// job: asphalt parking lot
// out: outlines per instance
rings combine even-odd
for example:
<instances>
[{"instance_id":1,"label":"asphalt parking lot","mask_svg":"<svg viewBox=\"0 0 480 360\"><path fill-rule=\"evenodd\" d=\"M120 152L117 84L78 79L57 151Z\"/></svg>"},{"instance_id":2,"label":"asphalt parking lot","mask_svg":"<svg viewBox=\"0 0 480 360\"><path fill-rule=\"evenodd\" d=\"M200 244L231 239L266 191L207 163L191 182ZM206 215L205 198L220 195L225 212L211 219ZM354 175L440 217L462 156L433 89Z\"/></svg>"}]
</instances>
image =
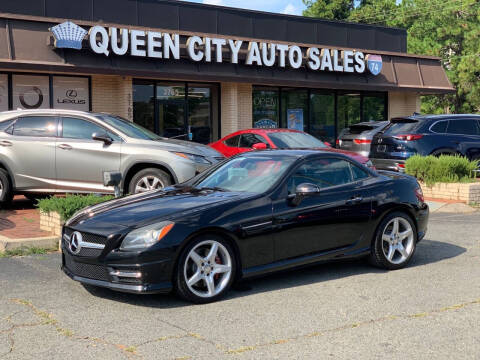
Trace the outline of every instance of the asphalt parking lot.
<instances>
[{"instance_id":1,"label":"asphalt parking lot","mask_svg":"<svg viewBox=\"0 0 480 360\"><path fill-rule=\"evenodd\" d=\"M321 265L288 273L278 274L242 284L221 302L205 305L190 305L171 296L139 296L117 293L102 289L86 288L63 275L59 270L60 256L56 254L0 259L0 359L206 359L345 358L384 359L431 358L480 359L480 211L471 215L432 214L427 238L419 244L414 260L408 268L399 271L387 272L373 268L362 261Z\"/></svg>"}]
</instances>

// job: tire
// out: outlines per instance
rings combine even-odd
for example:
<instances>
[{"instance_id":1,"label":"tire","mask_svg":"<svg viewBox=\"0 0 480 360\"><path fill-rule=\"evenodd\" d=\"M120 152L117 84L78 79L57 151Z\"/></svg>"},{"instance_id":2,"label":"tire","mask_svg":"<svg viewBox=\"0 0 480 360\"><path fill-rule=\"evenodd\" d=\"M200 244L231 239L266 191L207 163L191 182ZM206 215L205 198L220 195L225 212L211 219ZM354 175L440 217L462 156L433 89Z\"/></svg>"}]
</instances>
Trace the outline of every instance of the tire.
<instances>
[{"instance_id":1,"label":"tire","mask_svg":"<svg viewBox=\"0 0 480 360\"><path fill-rule=\"evenodd\" d=\"M132 194L163 188L172 184L171 176L164 171L160 169L156 168L147 168L138 172L134 175L130 181L128 189L129 193Z\"/></svg>"},{"instance_id":2,"label":"tire","mask_svg":"<svg viewBox=\"0 0 480 360\"><path fill-rule=\"evenodd\" d=\"M34 201L38 199L43 199L48 197L52 194L38 193L25 193L24 196L31 201Z\"/></svg>"},{"instance_id":3,"label":"tire","mask_svg":"<svg viewBox=\"0 0 480 360\"><path fill-rule=\"evenodd\" d=\"M174 275L174 288L179 297L190 302L201 304L217 301L227 293L235 279L236 267L235 253L229 243L222 238L216 235L204 235L193 240L181 253ZM212 250L214 245L218 248L214 254ZM189 285L187 278L192 282Z\"/></svg>"},{"instance_id":4,"label":"tire","mask_svg":"<svg viewBox=\"0 0 480 360\"><path fill-rule=\"evenodd\" d=\"M4 207L8 206L11 202L13 198L13 190L11 182L7 172L3 169L0 169L0 207Z\"/></svg>"},{"instance_id":5,"label":"tire","mask_svg":"<svg viewBox=\"0 0 480 360\"><path fill-rule=\"evenodd\" d=\"M369 259L371 264L377 267L392 270L403 268L408 264L416 250L417 236L417 230L415 225L411 218L406 214L402 212L393 212L385 217L381 222L377 229L373 243ZM395 223L397 223L397 230L395 233Z\"/></svg>"},{"instance_id":6,"label":"tire","mask_svg":"<svg viewBox=\"0 0 480 360\"><path fill-rule=\"evenodd\" d=\"M449 149L439 149L435 151L430 155L437 157L444 155L448 155L452 156L459 155L456 151Z\"/></svg>"}]
</instances>

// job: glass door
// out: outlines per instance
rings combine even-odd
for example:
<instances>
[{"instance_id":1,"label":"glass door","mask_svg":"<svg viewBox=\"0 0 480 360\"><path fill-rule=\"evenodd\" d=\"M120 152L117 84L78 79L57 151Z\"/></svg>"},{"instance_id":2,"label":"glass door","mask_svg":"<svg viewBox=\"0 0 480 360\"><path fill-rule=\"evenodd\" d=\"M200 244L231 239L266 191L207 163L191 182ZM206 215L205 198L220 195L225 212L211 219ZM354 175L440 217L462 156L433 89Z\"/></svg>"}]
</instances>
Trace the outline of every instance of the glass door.
<instances>
[{"instance_id":1,"label":"glass door","mask_svg":"<svg viewBox=\"0 0 480 360\"><path fill-rule=\"evenodd\" d=\"M171 138L175 138L183 140L189 140L188 131L185 122L186 105L185 90L185 84L157 84L157 91L156 101L157 109L157 115L158 131L161 136Z\"/></svg>"},{"instance_id":2,"label":"glass door","mask_svg":"<svg viewBox=\"0 0 480 360\"><path fill-rule=\"evenodd\" d=\"M336 136L335 131L335 93L323 93L315 91L312 91L310 95L310 133L319 139L332 145L335 144L335 140Z\"/></svg>"},{"instance_id":3,"label":"glass door","mask_svg":"<svg viewBox=\"0 0 480 360\"><path fill-rule=\"evenodd\" d=\"M212 92L215 90L210 85L196 84L188 84L188 132L192 141L205 144L211 143L212 133L212 100Z\"/></svg>"}]
</instances>

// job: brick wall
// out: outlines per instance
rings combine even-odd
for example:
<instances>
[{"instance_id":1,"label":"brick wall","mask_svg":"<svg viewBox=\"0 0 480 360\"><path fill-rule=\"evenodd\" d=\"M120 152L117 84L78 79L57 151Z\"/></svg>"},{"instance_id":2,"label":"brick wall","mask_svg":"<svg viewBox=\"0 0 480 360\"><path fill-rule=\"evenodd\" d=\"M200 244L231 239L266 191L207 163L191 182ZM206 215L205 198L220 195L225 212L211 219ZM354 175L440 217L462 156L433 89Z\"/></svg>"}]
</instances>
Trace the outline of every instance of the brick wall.
<instances>
[{"instance_id":1,"label":"brick wall","mask_svg":"<svg viewBox=\"0 0 480 360\"><path fill-rule=\"evenodd\" d=\"M92 78L92 111L97 112L106 112L118 115L130 120L133 121L132 78L123 76L93 75Z\"/></svg>"},{"instance_id":2,"label":"brick wall","mask_svg":"<svg viewBox=\"0 0 480 360\"><path fill-rule=\"evenodd\" d=\"M415 112L420 112L420 97L417 93L395 92L388 92L388 120L394 117L407 116L411 115Z\"/></svg>"},{"instance_id":3,"label":"brick wall","mask_svg":"<svg viewBox=\"0 0 480 360\"><path fill-rule=\"evenodd\" d=\"M250 128L252 127L252 84L236 83L221 83L221 137L222 137L238 130Z\"/></svg>"},{"instance_id":4,"label":"brick wall","mask_svg":"<svg viewBox=\"0 0 480 360\"><path fill-rule=\"evenodd\" d=\"M422 190L425 197L428 198L456 200L468 203L480 203L480 183L438 183L432 186L428 186L422 182L421 184Z\"/></svg>"}]
</instances>

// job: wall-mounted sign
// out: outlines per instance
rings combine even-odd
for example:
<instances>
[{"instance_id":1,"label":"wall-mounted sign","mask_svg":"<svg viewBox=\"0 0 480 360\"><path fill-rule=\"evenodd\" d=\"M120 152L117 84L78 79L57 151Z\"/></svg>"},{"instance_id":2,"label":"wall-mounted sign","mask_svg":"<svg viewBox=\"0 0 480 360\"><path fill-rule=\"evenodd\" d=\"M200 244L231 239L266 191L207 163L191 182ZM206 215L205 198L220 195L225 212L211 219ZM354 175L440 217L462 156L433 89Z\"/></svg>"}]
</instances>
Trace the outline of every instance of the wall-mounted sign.
<instances>
[{"instance_id":1,"label":"wall-mounted sign","mask_svg":"<svg viewBox=\"0 0 480 360\"><path fill-rule=\"evenodd\" d=\"M367 55L366 60L367 58L367 63L369 71L374 75L378 75L381 71L382 67L382 57L379 55Z\"/></svg>"},{"instance_id":2,"label":"wall-mounted sign","mask_svg":"<svg viewBox=\"0 0 480 360\"><path fill-rule=\"evenodd\" d=\"M12 75L13 99L13 109L45 109L50 107L49 98L49 76L25 75Z\"/></svg>"},{"instance_id":3,"label":"wall-mounted sign","mask_svg":"<svg viewBox=\"0 0 480 360\"><path fill-rule=\"evenodd\" d=\"M364 53L359 51L311 47L306 49L296 45L291 45L268 42L246 41L231 39L191 36L185 40L186 55L191 60L197 62L203 61L221 63L225 61L235 64L239 64L239 55L242 48L246 50L246 55L244 61L245 65L265 66L269 67L276 66L283 68L288 67L296 69L304 66L314 71L322 71L352 73L364 73L366 69L366 61ZM111 27L107 28L97 25L88 29L88 45L93 52L107 56L114 54L120 56L127 55L157 59L165 59L180 60L181 39L179 34ZM70 22L66 22L50 28L55 38L55 47L80 49L85 35L81 36L84 29ZM372 74L376 75L381 72L381 56L380 61L380 66L378 66L378 59L374 60L376 64L374 70L370 69ZM229 59L223 57L228 51ZM376 69L380 69L376 74Z\"/></svg>"},{"instance_id":4,"label":"wall-mounted sign","mask_svg":"<svg viewBox=\"0 0 480 360\"><path fill-rule=\"evenodd\" d=\"M73 77L57 76L53 76L53 107L57 109L67 109L83 111L89 111L89 97L88 78Z\"/></svg>"},{"instance_id":5,"label":"wall-mounted sign","mask_svg":"<svg viewBox=\"0 0 480 360\"><path fill-rule=\"evenodd\" d=\"M270 119L266 118L258 120L254 124L254 128L275 128L277 127L277 123L274 121Z\"/></svg>"}]
</instances>

